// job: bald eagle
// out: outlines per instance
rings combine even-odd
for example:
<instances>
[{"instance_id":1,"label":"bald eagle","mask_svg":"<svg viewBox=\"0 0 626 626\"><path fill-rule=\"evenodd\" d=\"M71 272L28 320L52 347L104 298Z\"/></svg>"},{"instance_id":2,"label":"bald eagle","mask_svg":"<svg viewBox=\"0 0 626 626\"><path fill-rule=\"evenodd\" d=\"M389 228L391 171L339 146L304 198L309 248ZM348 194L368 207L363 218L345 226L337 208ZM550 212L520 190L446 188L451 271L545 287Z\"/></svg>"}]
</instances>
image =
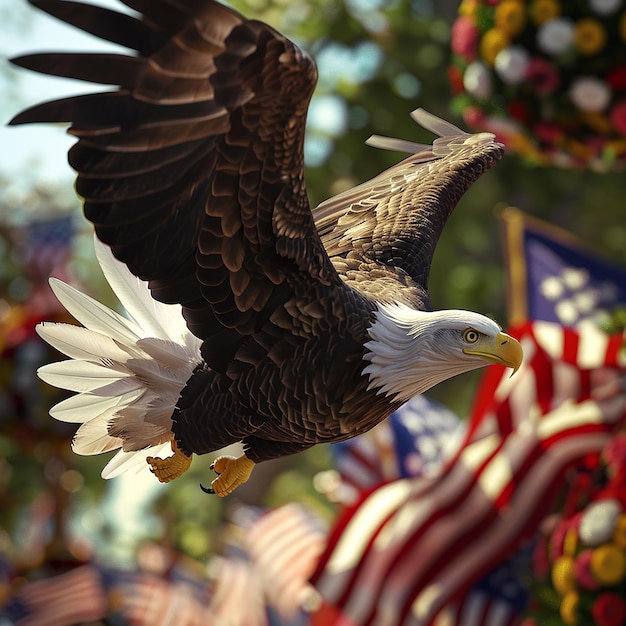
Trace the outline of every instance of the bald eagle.
<instances>
[{"instance_id":1,"label":"bald eagle","mask_svg":"<svg viewBox=\"0 0 626 626\"><path fill-rule=\"evenodd\" d=\"M432 311L427 288L432 255L447 218L468 187L503 155L503 147L488 133L471 135L420 109L412 113L416 121L440 137L428 146L375 137L377 146L410 152L409 157L378 176L311 209L306 191L303 166L305 118L318 73L311 58L276 30L211 0L123 0L138 16L72 1L30 0L36 7L89 33L135 50L136 54L43 53L15 58L13 63L35 71L115 86L112 90L43 103L18 114L10 123L65 122L78 140L69 153L86 217L94 225L101 265L131 315L128 320L61 282L52 285L67 308L85 327L44 323L39 329L41 336L72 359L42 367L39 375L50 383L79 393L50 411L57 418L81 423L73 445L78 452L90 454L121 448L102 474L111 477L140 456L161 482L171 481L188 469L193 454L206 454L242 441L243 455L215 459L212 491L223 497L247 479L256 463L307 449L317 443L341 441L371 429L404 402L446 379L493 362L517 369L521 360L521 347L492 320L474 312L455 310Z\"/></svg>"}]
</instances>

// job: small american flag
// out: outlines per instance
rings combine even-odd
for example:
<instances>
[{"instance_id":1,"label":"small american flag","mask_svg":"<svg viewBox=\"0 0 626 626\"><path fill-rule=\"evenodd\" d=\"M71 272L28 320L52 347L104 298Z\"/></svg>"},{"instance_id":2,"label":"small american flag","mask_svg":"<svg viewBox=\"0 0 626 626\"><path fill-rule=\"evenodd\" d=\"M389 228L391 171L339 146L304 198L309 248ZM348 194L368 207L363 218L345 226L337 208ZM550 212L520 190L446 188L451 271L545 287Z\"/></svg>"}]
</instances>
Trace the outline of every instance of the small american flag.
<instances>
[{"instance_id":1,"label":"small american flag","mask_svg":"<svg viewBox=\"0 0 626 626\"><path fill-rule=\"evenodd\" d=\"M26 583L17 594L15 600L21 604L23 613L15 622L17 626L68 626L100 620L107 616L108 606L107 597L102 578L97 566L83 565L63 574L33 582Z\"/></svg>"},{"instance_id":2,"label":"small american flag","mask_svg":"<svg viewBox=\"0 0 626 626\"><path fill-rule=\"evenodd\" d=\"M456 415L439 403L424 396L417 396L398 409L386 420L364 435L331 446L337 471L343 484L343 493L351 493L354 499L358 494L390 481L430 473L439 469L442 461L460 442L464 427Z\"/></svg>"},{"instance_id":3,"label":"small american flag","mask_svg":"<svg viewBox=\"0 0 626 626\"><path fill-rule=\"evenodd\" d=\"M280 619L285 623L296 623L298 615L310 596L312 591L308 582L325 547L327 528L326 524L308 508L299 503L290 503L268 512L259 517L248 529L245 536L247 550L263 589L267 603L276 610Z\"/></svg>"},{"instance_id":4,"label":"small american flag","mask_svg":"<svg viewBox=\"0 0 626 626\"><path fill-rule=\"evenodd\" d=\"M27 234L23 254L25 264L32 279L47 282L48 277L56 272L64 273L66 264L69 258L72 240L75 230L75 222L73 214L67 214L62 216L31 222L27 228Z\"/></svg>"},{"instance_id":5,"label":"small american flag","mask_svg":"<svg viewBox=\"0 0 626 626\"><path fill-rule=\"evenodd\" d=\"M619 305L626 305L626 268L605 259L590 250L571 234L553 225L529 216L514 208L509 208L501 214L505 244L505 257L508 269L508 304L510 325L515 326L528 320L541 320L553 322L566 326L574 326L586 320L596 321Z\"/></svg>"},{"instance_id":6,"label":"small american flag","mask_svg":"<svg viewBox=\"0 0 626 626\"><path fill-rule=\"evenodd\" d=\"M208 610L208 619L202 626L269 626L263 599L263 592L259 579L251 562L247 558L229 557L214 557L210 565L214 583Z\"/></svg>"}]
</instances>

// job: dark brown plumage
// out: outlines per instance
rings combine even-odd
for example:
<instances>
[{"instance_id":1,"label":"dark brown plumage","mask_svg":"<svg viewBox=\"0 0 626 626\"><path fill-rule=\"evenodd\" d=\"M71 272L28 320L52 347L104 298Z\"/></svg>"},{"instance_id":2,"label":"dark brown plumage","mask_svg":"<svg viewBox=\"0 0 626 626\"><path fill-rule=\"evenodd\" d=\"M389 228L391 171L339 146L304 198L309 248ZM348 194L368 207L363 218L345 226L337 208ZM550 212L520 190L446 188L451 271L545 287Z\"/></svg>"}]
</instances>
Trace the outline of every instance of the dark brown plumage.
<instances>
[{"instance_id":1,"label":"dark brown plumage","mask_svg":"<svg viewBox=\"0 0 626 626\"><path fill-rule=\"evenodd\" d=\"M190 331L202 341L202 359L182 390L172 414L174 439L183 454L206 453L242 439L247 457L254 462L296 452L314 444L348 438L370 429L407 398L405 382L396 389L377 364L374 347L388 340L387 323L421 334L421 311L431 310L426 287L434 248L450 212L470 185L502 156L503 148L489 134L471 136L424 112L415 113L419 122L443 136L431 147L417 146L413 155L367 183L327 201L311 212L302 168L306 111L317 79L311 58L274 29L209 0L122 0L141 15L137 18L74 2L31 0L33 5L92 34L136 50L136 56L112 54L39 54L14 59L14 63L32 70L114 86L114 90L42 104L17 115L11 123L69 122L69 132L79 138L68 157L78 174L76 189L84 199L84 212L98 236L137 278L147 281L155 300L179 304ZM434 375L425 365L428 380L408 386L416 393L456 373L496 361L512 364L494 348L470 358L462 345L461 360ZM500 329L475 314L473 319L457 320L444 330L457 338L470 328L493 340ZM114 414L108 422L108 435L119 438L125 450L133 450L132 438Z\"/></svg>"}]
</instances>

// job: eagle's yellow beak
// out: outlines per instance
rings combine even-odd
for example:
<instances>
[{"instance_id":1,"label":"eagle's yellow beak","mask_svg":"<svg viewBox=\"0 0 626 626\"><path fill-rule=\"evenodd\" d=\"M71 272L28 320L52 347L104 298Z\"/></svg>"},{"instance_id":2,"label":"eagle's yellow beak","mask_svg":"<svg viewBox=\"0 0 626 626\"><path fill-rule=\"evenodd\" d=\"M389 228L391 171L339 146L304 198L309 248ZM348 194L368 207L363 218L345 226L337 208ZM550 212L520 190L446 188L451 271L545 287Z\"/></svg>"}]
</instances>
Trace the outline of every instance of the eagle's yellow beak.
<instances>
[{"instance_id":1,"label":"eagle's yellow beak","mask_svg":"<svg viewBox=\"0 0 626 626\"><path fill-rule=\"evenodd\" d=\"M503 332L499 332L495 337L481 336L475 344L470 348L466 348L462 351L467 354L480 356L492 363L503 365L513 369L513 374L517 371L521 364L523 359L523 353L521 345L518 340Z\"/></svg>"}]
</instances>

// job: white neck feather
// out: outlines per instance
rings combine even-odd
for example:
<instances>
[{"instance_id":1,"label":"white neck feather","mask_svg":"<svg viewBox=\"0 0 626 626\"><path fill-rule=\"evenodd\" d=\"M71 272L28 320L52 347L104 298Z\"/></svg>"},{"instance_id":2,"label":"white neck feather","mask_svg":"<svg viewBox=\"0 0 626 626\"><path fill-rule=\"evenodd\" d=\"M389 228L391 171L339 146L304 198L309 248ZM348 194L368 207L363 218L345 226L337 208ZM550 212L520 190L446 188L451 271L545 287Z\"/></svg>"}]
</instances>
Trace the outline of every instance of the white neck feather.
<instances>
[{"instance_id":1,"label":"white neck feather","mask_svg":"<svg viewBox=\"0 0 626 626\"><path fill-rule=\"evenodd\" d=\"M484 332L496 332L500 329L494 321L471 311L450 310L427 312L415 310L405 305L398 303L393 305L379 304L375 321L368 330L371 340L365 343L366 352L363 358L370 363L363 369L363 374L369 376L370 383L367 389L376 389L377 394L384 394L398 401L404 402L449 378L482 366L486 363L463 353L459 344L455 348L449 341L455 328L462 329L471 326Z\"/></svg>"}]
</instances>

